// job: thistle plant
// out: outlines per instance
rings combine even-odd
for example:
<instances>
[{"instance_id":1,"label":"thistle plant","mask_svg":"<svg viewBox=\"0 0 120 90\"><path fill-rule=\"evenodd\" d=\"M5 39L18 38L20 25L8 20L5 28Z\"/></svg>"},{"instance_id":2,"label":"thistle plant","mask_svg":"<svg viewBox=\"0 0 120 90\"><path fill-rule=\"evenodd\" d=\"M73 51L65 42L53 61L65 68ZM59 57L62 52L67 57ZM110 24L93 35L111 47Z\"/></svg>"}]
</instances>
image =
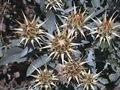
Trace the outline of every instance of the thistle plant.
<instances>
[{"instance_id":1,"label":"thistle plant","mask_svg":"<svg viewBox=\"0 0 120 90\"><path fill-rule=\"evenodd\" d=\"M101 20L97 18L97 20L94 20L93 18L93 20L97 25L98 26L93 29L96 30L91 33L93 34L97 34L95 38L95 41L98 37L99 39L100 44L106 42L107 42L110 47L111 45L111 41L116 35L116 37L120 37L118 33L118 32L115 31L116 28L120 26L120 25L113 25L113 23L117 16L113 18L114 14L111 16L109 20L107 20L107 13L105 12L102 22Z\"/></svg>"},{"instance_id":2,"label":"thistle plant","mask_svg":"<svg viewBox=\"0 0 120 90\"><path fill-rule=\"evenodd\" d=\"M82 78L81 78L79 86L83 86L84 87L83 90L91 90L89 89L95 90L94 86L96 86L98 82L98 77L100 76L101 72L97 74L95 74L95 70L92 74L91 72L90 69L87 73L86 70L83 74L82 72Z\"/></svg>"},{"instance_id":3,"label":"thistle plant","mask_svg":"<svg viewBox=\"0 0 120 90\"><path fill-rule=\"evenodd\" d=\"M120 22L119 17L120 19L119 13L116 17L114 11L120 13L119 6L120 0L0 0L0 4L2 9L0 26L0 42L0 86L1 90L4 86L8 88L5 90L16 90L19 85L19 90L33 90L37 89L44 90L99 90L109 90L109 88L113 90L118 90L114 87L119 87L120 79L120 32ZM21 9L26 13L19 14ZM8 44L6 39L10 40L10 44ZM25 77L24 82L23 79L20 78ZM16 30L11 32L11 29ZM105 9L108 11L104 13ZM34 16L33 19L29 17ZM103 72L96 72L106 70ZM81 58L82 54L84 57ZM27 78L27 83L25 82ZM39 18L35 17L38 16ZM13 21L16 20L16 22ZM25 85L22 84L25 83Z\"/></svg>"},{"instance_id":4,"label":"thistle plant","mask_svg":"<svg viewBox=\"0 0 120 90\"><path fill-rule=\"evenodd\" d=\"M62 73L65 77L68 84L70 84L70 82L72 79L77 81L78 84L80 84L80 80L82 73L86 72L85 71L85 67L82 65L87 62L81 62L81 57L80 59L76 61L77 60L71 60L73 61L69 60L67 63L63 64L63 68Z\"/></svg>"},{"instance_id":5,"label":"thistle plant","mask_svg":"<svg viewBox=\"0 0 120 90\"><path fill-rule=\"evenodd\" d=\"M46 65L44 70L40 69L37 69L37 68L33 66L36 70L38 73L37 75L30 75L35 78L35 81L33 82L37 83L32 87L40 87L41 90L44 88L45 88L45 90L53 89L52 88L52 86L57 86L53 83L59 80L57 77L57 76L54 75L53 70L48 70L47 65Z\"/></svg>"},{"instance_id":6,"label":"thistle plant","mask_svg":"<svg viewBox=\"0 0 120 90\"><path fill-rule=\"evenodd\" d=\"M86 26L86 23L91 16L92 14L88 16L85 15L86 11L85 9L82 13L80 8L78 12L76 8L74 4L74 10L70 12L72 13L66 17L65 16L66 22L66 24L69 28L70 27L76 31L79 31L80 32L83 37L84 35L84 38L86 38L84 33L85 29L89 29L90 28Z\"/></svg>"},{"instance_id":7,"label":"thistle plant","mask_svg":"<svg viewBox=\"0 0 120 90\"><path fill-rule=\"evenodd\" d=\"M39 45L40 45L40 41L44 41L42 39L43 34L45 34L45 32L42 28L41 30L41 26L47 21L42 22L44 23L39 24L37 23L35 19L36 19L36 17L35 15L32 21L30 21L28 20L24 13L23 14L25 21L25 23L20 23L22 22L17 21L20 25L22 27L13 29L14 30L18 30L14 33L16 33L20 34L21 38L20 44L21 43L25 44L23 45L25 46L30 43L34 46L35 42L36 43Z\"/></svg>"},{"instance_id":8,"label":"thistle plant","mask_svg":"<svg viewBox=\"0 0 120 90\"><path fill-rule=\"evenodd\" d=\"M73 40L76 36L77 35L71 36L72 33L70 31L69 34L65 28L62 33L61 31L60 33L60 30L58 26L56 24L56 28L57 32L56 31L55 35L52 35L48 33L47 32L48 38L50 41L51 42L47 42L47 46L43 47L42 48L42 49L47 48L51 48L49 50L50 54L48 58L52 56L53 54L53 60L55 57L59 58L57 57L61 56L62 62L62 63L65 62L64 58L66 54L67 58L71 59L71 57L70 53L73 52L78 52L72 48L73 46L80 45L80 43L74 43L72 42Z\"/></svg>"}]
</instances>

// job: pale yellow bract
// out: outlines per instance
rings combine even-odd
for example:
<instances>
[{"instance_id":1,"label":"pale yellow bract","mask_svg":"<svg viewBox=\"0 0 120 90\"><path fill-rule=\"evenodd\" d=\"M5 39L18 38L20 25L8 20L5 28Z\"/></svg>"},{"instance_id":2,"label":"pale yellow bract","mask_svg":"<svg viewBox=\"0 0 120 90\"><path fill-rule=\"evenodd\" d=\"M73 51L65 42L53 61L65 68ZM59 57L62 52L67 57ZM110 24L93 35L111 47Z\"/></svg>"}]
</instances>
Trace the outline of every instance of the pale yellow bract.
<instances>
[{"instance_id":1,"label":"pale yellow bract","mask_svg":"<svg viewBox=\"0 0 120 90\"><path fill-rule=\"evenodd\" d=\"M63 68L62 73L64 75L67 80L66 80L69 85L71 80L72 79L76 80L79 85L80 83L80 79L83 72L85 72L85 69L83 65L84 64L87 62L81 62L81 58L78 60L71 60L73 61L69 60L67 63L63 64Z\"/></svg>"},{"instance_id":2,"label":"pale yellow bract","mask_svg":"<svg viewBox=\"0 0 120 90\"><path fill-rule=\"evenodd\" d=\"M46 65L44 70L38 69L37 68L33 66L36 70L38 73L37 75L29 75L35 78L34 82L36 83L33 87L33 88L36 87L40 87L40 90L42 90L44 87L45 89L46 90L52 89L52 86L57 86L53 83L59 80L57 77L57 76L54 75L53 70L48 70L47 65Z\"/></svg>"},{"instance_id":3,"label":"pale yellow bract","mask_svg":"<svg viewBox=\"0 0 120 90\"><path fill-rule=\"evenodd\" d=\"M111 39L113 38L112 35L115 36L120 37L117 33L116 31L115 33L115 29L120 26L120 25L112 25L117 16L113 18L114 14L111 16L109 20L107 20L107 13L105 12L102 22L101 20L97 18L97 20L93 20L95 19L92 20L98 25L94 28L94 31L90 34L97 34L95 38L95 40L98 38L100 38L99 42L100 40L100 44L103 42L107 41L108 45L111 46Z\"/></svg>"},{"instance_id":4,"label":"pale yellow bract","mask_svg":"<svg viewBox=\"0 0 120 90\"><path fill-rule=\"evenodd\" d=\"M31 43L34 47L34 42L37 42L40 46L40 41L42 41L42 40L41 36L46 33L45 32L44 30L40 28L46 21L42 22L44 23L39 24L37 23L35 19L36 19L36 17L35 15L32 21L30 21L28 20L24 13L23 14L25 21L25 23L20 23L22 22L16 21L19 23L21 27L19 28L15 28L12 30L18 30L14 33L16 33L20 34L21 38L20 44L21 43L23 43L25 47L28 43Z\"/></svg>"},{"instance_id":5,"label":"pale yellow bract","mask_svg":"<svg viewBox=\"0 0 120 90\"><path fill-rule=\"evenodd\" d=\"M66 24L64 25L68 25L66 26L70 27L76 31L79 31L80 32L83 37L84 35L84 38L86 38L84 33L84 29L88 29L90 28L85 25L87 21L88 21L92 14L86 17L85 13L86 13L86 10L84 10L84 13L83 11L82 13L80 8L79 11L77 11L75 5L74 6L74 10L70 12L72 13L70 14L66 17L67 16L63 16L66 20Z\"/></svg>"},{"instance_id":6,"label":"pale yellow bract","mask_svg":"<svg viewBox=\"0 0 120 90\"><path fill-rule=\"evenodd\" d=\"M90 69L87 73L86 70L83 74L82 72L82 78L81 78L79 86L83 86L83 90L90 90L90 88L93 90L95 90L94 86L97 86L98 80L99 75L100 77L101 72L100 72L96 74L96 71L95 71L91 73Z\"/></svg>"},{"instance_id":7,"label":"pale yellow bract","mask_svg":"<svg viewBox=\"0 0 120 90\"><path fill-rule=\"evenodd\" d=\"M72 49L73 46L80 45L80 43L74 43L72 42L73 40L76 36L76 35L73 36L71 32L67 32L67 30L65 29L63 29L63 32L60 32L60 30L58 26L57 25L56 23L57 33L56 31L55 35L52 35L48 33L47 32L48 38L50 41L51 42L47 42L47 46L41 48L41 49L48 48L49 48L49 50L50 54L48 58L52 56L52 54L53 56L54 54L53 59L56 57L57 57L61 56L62 62L65 62L64 58L65 54L70 60L71 58L71 57L70 53L73 52L78 52L76 50Z\"/></svg>"}]
</instances>

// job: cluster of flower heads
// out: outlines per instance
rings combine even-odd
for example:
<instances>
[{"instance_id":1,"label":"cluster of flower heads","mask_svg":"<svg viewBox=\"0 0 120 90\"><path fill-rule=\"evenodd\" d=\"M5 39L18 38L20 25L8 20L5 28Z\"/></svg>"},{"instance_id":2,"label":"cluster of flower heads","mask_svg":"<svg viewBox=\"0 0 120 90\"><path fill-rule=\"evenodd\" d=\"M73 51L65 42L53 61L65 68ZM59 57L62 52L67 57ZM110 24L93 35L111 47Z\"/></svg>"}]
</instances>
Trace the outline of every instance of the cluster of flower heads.
<instances>
[{"instance_id":1,"label":"cluster of flower heads","mask_svg":"<svg viewBox=\"0 0 120 90\"><path fill-rule=\"evenodd\" d=\"M60 64L55 68L58 73L56 74L53 70L49 70L46 65L44 70L38 69L33 66L37 71L39 73L36 75L30 75L35 78L35 81L33 82L37 83L33 86L33 88L38 87L42 88L40 89L43 90L41 89L45 88L45 90L50 90L55 87L57 87L56 83L57 85L60 82L67 82L65 83L70 84L74 81L72 80L76 81L77 87L77 88L82 87L83 87L83 90L89 90L90 88L94 90L95 90L95 86L97 86L98 82L98 77L100 76L101 72L100 72L96 74L96 72L95 70L92 74L90 70L88 71L86 70L84 66L83 65L87 62L81 62L81 57L80 59L76 61L77 60L72 60L72 61L70 60L67 62L63 64Z\"/></svg>"},{"instance_id":2,"label":"cluster of flower heads","mask_svg":"<svg viewBox=\"0 0 120 90\"><path fill-rule=\"evenodd\" d=\"M72 13L66 16L62 16L66 19L66 23L60 27L64 26L63 27L67 25L67 29L62 31L64 32L62 33L64 34L60 34L60 31L57 25L56 26L58 34L54 35L56 36L50 35L48 35L51 39L52 44L49 43L49 48L52 47L52 48L50 51L52 50L55 51L55 56L60 52L62 56L61 50L57 50L53 49L53 48L57 46L54 44L59 44L58 42L56 43L53 43L53 40L59 40L59 36L60 37L60 41L61 43L61 38L64 38L65 44L69 45L67 47L67 49L71 49L70 46L73 46L72 42L72 38L76 36L72 36L72 33L71 34L71 35L67 33L70 29L71 31L69 32L78 32L79 31L82 37L83 36L86 40L86 34L84 33L86 30L95 36L94 40L97 42L98 37L101 45L102 41L103 43L107 41L109 46L111 45L111 39L115 37L115 36L120 37L118 33L117 35L118 32L115 31L116 28L120 26L120 25L113 25L113 23L117 16L113 18L114 14L113 14L109 20L107 20L107 13L105 12L102 22L101 20L97 18L97 20L91 18L92 15L92 14L88 16L86 15L86 11L85 9L82 13L81 10L81 9L77 11L77 10L74 4L74 10L70 12ZM47 34L41 27L46 21L40 24L36 23L35 16L32 21L29 21L23 12L24 20L25 18L25 23L22 23L18 21L16 21L20 24L21 28L13 29L18 31L15 33L19 33L22 37L21 36L22 40L21 38L20 44L22 42L24 42L25 47L28 43L32 43L33 47L35 42L37 42L39 45L41 40L42 41L43 41L41 37L42 36ZM56 9L58 5L59 8L63 8L61 6L62 4L60 3L63 3L62 0L46 0L47 3L46 8L49 6L52 6L52 8ZM86 23L90 18L96 23L96 26L93 28L89 28ZM65 50L66 46L64 44L65 48L61 48L59 48L63 50L64 49L65 53L69 53ZM71 40L67 40L68 39L70 39L71 39ZM65 35L64 33L66 33L66 35ZM66 39L65 41L65 38L68 38ZM60 46L62 45L58 45ZM68 37L67 35L68 34Z\"/></svg>"},{"instance_id":3,"label":"cluster of flower heads","mask_svg":"<svg viewBox=\"0 0 120 90\"><path fill-rule=\"evenodd\" d=\"M77 13L76 7L74 5L74 9L69 16L65 17L66 18L66 22L67 28L59 27L58 26L56 23L56 31L54 35L47 33L42 27L43 23L44 25L46 21L40 24L36 23L35 16L32 21L29 21L25 15L23 12L23 14L25 21L25 23L22 23L18 21L16 21L20 24L21 28L13 29L15 30L20 34L22 39L21 39L20 43L23 43L25 47L28 44L32 44L34 47L34 45L36 42L39 46L41 42L44 42L45 46L44 47L40 47L40 49L48 49L49 54L48 58L52 57L52 59L56 59L56 60L60 57L62 62L61 67L62 65L62 69L60 73L58 70L58 75L55 75L53 70L49 70L46 65L45 70L34 68L37 70L38 74L36 75L30 75L32 76L36 79L34 87L39 86L42 88L40 89L44 88L47 90L52 88L52 86L56 86L55 83L57 81L61 81L59 77L60 76L64 76L68 84L69 84L74 80L77 82L78 86L83 86L83 89L89 90L89 88L95 90L94 85L97 85L97 78L99 77L100 73L96 74L96 72L92 72L83 66L86 62L81 62L81 59L77 60L77 61L73 59L71 53L74 52L78 52L72 48L75 46L78 46L82 44L78 43L74 43L73 41L77 35L78 34L73 34L77 31L79 31L82 36L86 39L87 39L84 32L85 32L85 30L91 30L86 24L89 18L90 19L92 14L89 16L85 16L86 10L83 12L82 13L80 9ZM112 15L108 21L107 18L107 14L105 11L105 14L103 18L103 21L97 18L97 20L93 19L92 19L97 25L96 27L92 29L92 32L90 31L90 34L95 34L95 40L99 38L100 44L107 41L109 46L111 45L111 39L115 36L119 37L119 36L114 30L120 25L114 26L112 25L116 17L114 19ZM48 7L56 9L57 7L62 8L62 1L60 0L46 0L47 3L46 8L48 8ZM42 39L44 34L45 37L46 35L49 40L49 42L45 42L44 39Z\"/></svg>"}]
</instances>

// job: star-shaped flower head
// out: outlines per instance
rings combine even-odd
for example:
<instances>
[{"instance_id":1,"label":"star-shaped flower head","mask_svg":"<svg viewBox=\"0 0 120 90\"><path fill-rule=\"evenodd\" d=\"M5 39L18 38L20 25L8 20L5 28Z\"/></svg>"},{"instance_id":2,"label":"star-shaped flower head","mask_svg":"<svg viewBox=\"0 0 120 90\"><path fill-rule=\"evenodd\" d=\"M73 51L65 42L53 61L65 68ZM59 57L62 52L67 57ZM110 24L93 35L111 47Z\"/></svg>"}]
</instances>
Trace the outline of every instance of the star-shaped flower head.
<instances>
[{"instance_id":1,"label":"star-shaped flower head","mask_svg":"<svg viewBox=\"0 0 120 90\"><path fill-rule=\"evenodd\" d=\"M81 78L81 74L85 72L85 69L83 65L84 64L87 62L81 62L81 57L80 59L76 61L77 60L71 60L73 61L69 60L67 63L63 64L63 67L62 74L65 75L65 76L67 80L68 84L70 83L71 79L76 80L79 85L79 79Z\"/></svg>"},{"instance_id":2,"label":"star-shaped flower head","mask_svg":"<svg viewBox=\"0 0 120 90\"><path fill-rule=\"evenodd\" d=\"M56 24L56 30L57 30L55 34L56 35L52 35L48 33L47 32L48 38L48 39L51 41L47 43L48 45L44 47L42 47L42 49L47 48L51 48L49 49L50 53L50 54L48 58L52 56L52 54L53 56L54 54L53 59L56 57L57 57L61 56L62 62L66 61L64 59L65 54L68 58L72 59L71 58L71 57L70 53L73 52L78 52L76 50L72 49L73 46L80 45L80 43L74 43L72 42L73 40L76 36L75 34L74 37L70 31L68 34L67 29L63 29L63 30L61 33L59 28Z\"/></svg>"},{"instance_id":3,"label":"star-shaped flower head","mask_svg":"<svg viewBox=\"0 0 120 90\"><path fill-rule=\"evenodd\" d=\"M116 28L120 26L120 25L112 25L117 16L113 18L114 14L111 16L109 20L107 20L107 13L105 12L102 22L101 20L97 18L97 20L94 20L93 18L93 20L97 25L98 26L93 29L96 30L91 33L93 34L97 34L95 40L98 38L100 38L99 43L100 41L100 45L103 41L103 43L107 41L107 42L110 47L111 43L111 39L115 37L114 36L120 37L115 30Z\"/></svg>"},{"instance_id":4,"label":"star-shaped flower head","mask_svg":"<svg viewBox=\"0 0 120 90\"><path fill-rule=\"evenodd\" d=\"M79 31L80 32L83 37L84 35L84 38L86 38L84 33L84 29L88 29L90 28L85 25L88 20L91 16L92 14L88 16L85 15L86 11L85 9L84 12L83 11L82 13L80 8L79 11L77 11L75 5L74 6L74 10L70 12L72 13L68 16L66 17L65 17L67 21L67 26L73 28L74 28L75 31ZM64 17L64 16L63 15L63 17Z\"/></svg>"},{"instance_id":5,"label":"star-shaped flower head","mask_svg":"<svg viewBox=\"0 0 120 90\"><path fill-rule=\"evenodd\" d=\"M57 76L54 75L53 70L48 70L47 65L46 65L44 70L38 69L37 68L33 66L37 71L39 73L36 75L30 75L36 79L34 82L37 83L32 87L37 87L38 85L41 89L39 90L42 90L42 88L45 88L45 90L49 90L50 89L51 90L52 88L52 86L56 86L55 83L55 82L59 80L57 77Z\"/></svg>"},{"instance_id":6,"label":"star-shaped flower head","mask_svg":"<svg viewBox=\"0 0 120 90\"><path fill-rule=\"evenodd\" d=\"M47 8L52 9L52 7L55 11L56 9L57 8L62 8L63 4L62 0L45 0L45 2L47 5L46 4L46 9L49 9Z\"/></svg>"},{"instance_id":7,"label":"star-shaped flower head","mask_svg":"<svg viewBox=\"0 0 120 90\"><path fill-rule=\"evenodd\" d=\"M40 27L47 21L42 22L44 23L38 24L35 19L36 17L35 15L32 21L30 21L28 20L24 13L23 14L25 21L25 23L22 23L18 21L16 21L20 24L21 28L16 28L12 30L17 30L16 33L20 34L21 38L21 39L20 43L24 43L24 47L25 46L30 43L34 46L35 43L38 43L40 46L40 41L42 41L42 40L41 36L46 33L45 32L42 28L41 30Z\"/></svg>"},{"instance_id":8,"label":"star-shaped flower head","mask_svg":"<svg viewBox=\"0 0 120 90\"><path fill-rule=\"evenodd\" d=\"M95 90L94 86L96 86L98 81L98 77L100 76L101 72L97 74L95 73L96 71L92 73L91 74L90 70L87 72L82 73L82 80L81 78L79 86L83 86L84 87L83 90L91 90L89 89Z\"/></svg>"}]
</instances>

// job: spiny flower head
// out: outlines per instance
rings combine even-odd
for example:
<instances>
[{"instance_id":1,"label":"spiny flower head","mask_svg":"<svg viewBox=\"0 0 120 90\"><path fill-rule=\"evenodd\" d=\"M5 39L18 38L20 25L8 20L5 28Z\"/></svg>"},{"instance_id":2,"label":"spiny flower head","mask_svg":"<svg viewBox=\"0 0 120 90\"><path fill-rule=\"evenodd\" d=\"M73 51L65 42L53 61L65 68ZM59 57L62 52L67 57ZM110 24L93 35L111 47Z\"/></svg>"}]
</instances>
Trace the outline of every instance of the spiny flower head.
<instances>
[{"instance_id":1,"label":"spiny flower head","mask_svg":"<svg viewBox=\"0 0 120 90\"><path fill-rule=\"evenodd\" d=\"M49 70L47 69L47 65L46 65L44 70L38 69L37 68L33 66L37 71L39 73L36 75L30 75L36 79L34 82L37 83L32 87L37 87L38 85L41 89L42 90L42 88L45 88L45 90L52 89L52 86L57 86L53 83L59 80L60 79L56 78L58 77L53 74L53 70Z\"/></svg>"},{"instance_id":2,"label":"spiny flower head","mask_svg":"<svg viewBox=\"0 0 120 90\"><path fill-rule=\"evenodd\" d=\"M28 43L31 43L34 47L34 43L37 42L40 46L40 42L38 41L42 41L42 40L41 36L46 33L44 32L45 31L39 28L47 21L42 22L44 23L38 24L37 23L35 19L36 17L35 15L32 21L30 21L28 20L24 13L23 14L25 21L25 23L22 23L18 21L16 21L20 24L21 28L16 28L13 30L17 30L16 33L20 34L22 39L21 39L20 43L22 43L23 41L25 47Z\"/></svg>"},{"instance_id":3,"label":"spiny flower head","mask_svg":"<svg viewBox=\"0 0 120 90\"><path fill-rule=\"evenodd\" d=\"M63 4L62 0L45 0L47 4L46 6L46 10L47 8L52 9L52 7L55 11L57 7L58 8L62 8Z\"/></svg>"},{"instance_id":4,"label":"spiny flower head","mask_svg":"<svg viewBox=\"0 0 120 90\"><path fill-rule=\"evenodd\" d=\"M98 81L98 77L99 77L101 72L97 74L94 73L96 72L91 73L90 70L87 72L82 73L82 77L80 81L80 85L78 86L83 86L84 87L83 90L90 90L91 87L93 89L91 90L95 90L94 86L96 86Z\"/></svg>"},{"instance_id":5,"label":"spiny flower head","mask_svg":"<svg viewBox=\"0 0 120 90\"><path fill-rule=\"evenodd\" d=\"M85 69L82 65L87 62L81 62L81 57L80 59L76 61L77 60L71 60L73 61L69 60L69 62L68 62L63 65L63 69L62 74L65 75L68 82L68 85L71 80L72 79L76 80L79 85L79 79L81 78L81 74L85 71Z\"/></svg>"},{"instance_id":6,"label":"spiny flower head","mask_svg":"<svg viewBox=\"0 0 120 90\"><path fill-rule=\"evenodd\" d=\"M71 13L68 17L64 17L67 19L67 26L74 28L74 30L78 30L85 38L84 31L85 27L87 29L89 28L85 25L88 20L92 14L91 15L87 17L85 16L86 10L83 10L85 11L81 13L81 9L77 12L75 5L74 6L74 11L71 11Z\"/></svg>"},{"instance_id":7,"label":"spiny flower head","mask_svg":"<svg viewBox=\"0 0 120 90\"><path fill-rule=\"evenodd\" d=\"M100 45L103 41L104 43L106 40L109 45L110 47L111 38L112 40L113 36L115 36L120 37L115 31L115 28L119 27L120 25L112 25L117 16L113 18L114 14L111 16L109 20L107 20L107 13L105 12L103 19L103 21L101 21L101 20L97 18L97 20L93 20L95 19L92 20L97 24L97 27L93 28L96 30L91 33L96 34L97 34L96 38L94 39L100 38Z\"/></svg>"},{"instance_id":8,"label":"spiny flower head","mask_svg":"<svg viewBox=\"0 0 120 90\"><path fill-rule=\"evenodd\" d=\"M64 59L64 55L68 55L66 56L71 59L70 52L78 52L76 50L72 49L72 46L80 45L80 43L74 43L72 42L73 40L76 36L72 36L71 34L73 33L69 32L69 34L65 28L62 33L61 31L60 33L60 30L56 24L56 26L57 30L56 28L57 32L56 31L55 35L52 35L48 33L47 33L49 41L50 39L50 44L49 42L47 43L48 45L44 47L42 47L42 49L45 48L50 48L49 52L50 50L50 55L49 56L50 58L53 54L54 55L53 58L53 60L56 56L57 57L61 56L62 62L66 61Z\"/></svg>"}]
</instances>

